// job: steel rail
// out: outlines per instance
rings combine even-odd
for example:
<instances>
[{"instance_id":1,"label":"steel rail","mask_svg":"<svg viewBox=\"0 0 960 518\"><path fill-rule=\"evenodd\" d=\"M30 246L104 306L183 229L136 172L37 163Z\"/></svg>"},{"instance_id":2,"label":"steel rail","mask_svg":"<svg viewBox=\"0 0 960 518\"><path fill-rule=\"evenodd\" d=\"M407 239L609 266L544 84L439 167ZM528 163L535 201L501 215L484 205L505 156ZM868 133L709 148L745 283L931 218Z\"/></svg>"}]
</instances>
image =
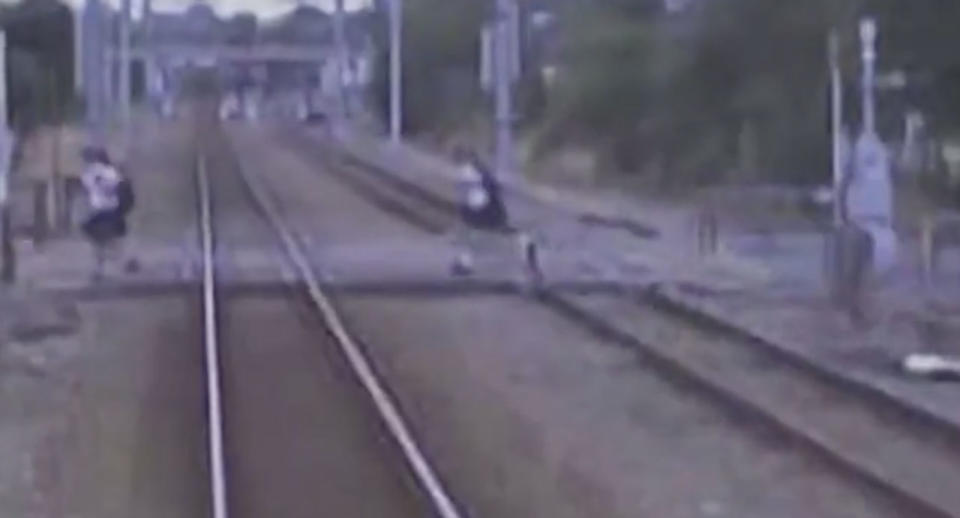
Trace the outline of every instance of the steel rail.
<instances>
[{"instance_id":1,"label":"steel rail","mask_svg":"<svg viewBox=\"0 0 960 518\"><path fill-rule=\"evenodd\" d=\"M250 194L276 232L287 254L304 283L307 293L358 379L371 398L383 422L401 449L407 463L438 514L442 518L461 518L461 514L437 473L420 448L398 407L380 379L358 343L351 334L331 299L325 292L302 245L288 226L272 201L265 193L263 185L238 162L235 167Z\"/></svg>"},{"instance_id":2,"label":"steel rail","mask_svg":"<svg viewBox=\"0 0 960 518\"><path fill-rule=\"evenodd\" d=\"M221 380L217 323L217 315L214 256L214 243L210 189L205 157L201 155L197 157L196 174L200 208L200 219L203 261L203 280L202 284L203 298L205 357L206 364L208 435L212 514L214 518L228 518L229 514L227 501Z\"/></svg>"}]
</instances>

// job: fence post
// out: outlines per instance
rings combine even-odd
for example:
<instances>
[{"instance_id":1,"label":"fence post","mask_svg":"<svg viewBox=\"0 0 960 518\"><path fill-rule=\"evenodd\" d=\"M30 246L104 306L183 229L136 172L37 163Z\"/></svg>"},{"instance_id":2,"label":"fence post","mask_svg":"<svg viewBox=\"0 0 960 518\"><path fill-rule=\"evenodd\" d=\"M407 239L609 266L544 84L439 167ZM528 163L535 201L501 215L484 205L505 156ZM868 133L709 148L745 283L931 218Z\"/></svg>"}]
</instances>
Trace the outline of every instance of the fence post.
<instances>
[{"instance_id":1,"label":"fence post","mask_svg":"<svg viewBox=\"0 0 960 518\"><path fill-rule=\"evenodd\" d=\"M35 245L39 245L47 239L49 231L49 205L50 185L48 181L38 180L33 183L33 239Z\"/></svg>"},{"instance_id":2,"label":"fence post","mask_svg":"<svg viewBox=\"0 0 960 518\"><path fill-rule=\"evenodd\" d=\"M922 274L925 285L930 286L933 280L936 268L936 244L935 239L936 225L933 217L927 215L923 220L921 230L921 242Z\"/></svg>"}]
</instances>

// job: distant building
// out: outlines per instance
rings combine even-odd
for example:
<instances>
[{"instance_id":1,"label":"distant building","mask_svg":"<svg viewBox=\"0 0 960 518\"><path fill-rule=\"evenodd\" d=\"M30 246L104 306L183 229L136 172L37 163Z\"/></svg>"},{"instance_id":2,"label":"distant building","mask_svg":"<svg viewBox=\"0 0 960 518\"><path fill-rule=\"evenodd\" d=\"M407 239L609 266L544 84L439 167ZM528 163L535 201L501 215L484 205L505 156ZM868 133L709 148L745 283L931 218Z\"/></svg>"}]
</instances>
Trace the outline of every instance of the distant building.
<instances>
[{"instance_id":1,"label":"distant building","mask_svg":"<svg viewBox=\"0 0 960 518\"><path fill-rule=\"evenodd\" d=\"M135 65L134 82L149 98L158 101L181 87L184 68L193 65L218 67L224 85L234 90L261 89L265 92L305 89L314 89L328 93L336 90L336 69L332 15L317 8L301 5L291 10L287 15L265 21L247 13L223 19L206 3L198 2L181 12L150 10L151 15L136 23L132 32L136 57L148 55L137 51L144 48L156 50L155 59L145 59ZM92 85L92 91L105 91L107 99L118 75L117 44L119 12L104 5L89 2L79 22L84 34L101 34L105 38L86 38L82 47L83 83ZM345 38L348 50L342 80L347 90L359 92L372 81L375 51L372 35L375 19L368 10L345 14ZM257 47L295 47L317 50L314 61L292 59L288 61L261 59L218 62L215 49L227 46ZM92 57L102 53L97 46L108 46L111 63L107 68L99 66ZM90 4L99 7L103 17L92 16ZM92 113L97 114L99 98L91 98ZM100 29L90 26L99 19Z\"/></svg>"}]
</instances>

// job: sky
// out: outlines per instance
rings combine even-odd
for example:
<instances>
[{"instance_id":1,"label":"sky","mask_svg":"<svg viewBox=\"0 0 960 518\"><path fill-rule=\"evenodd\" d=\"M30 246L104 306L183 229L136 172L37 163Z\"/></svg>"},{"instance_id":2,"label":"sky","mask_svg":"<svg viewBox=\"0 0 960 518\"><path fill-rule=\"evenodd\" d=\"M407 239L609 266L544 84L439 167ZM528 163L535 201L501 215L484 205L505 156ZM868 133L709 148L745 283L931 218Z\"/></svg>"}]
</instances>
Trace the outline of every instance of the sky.
<instances>
[{"instance_id":1,"label":"sky","mask_svg":"<svg viewBox=\"0 0 960 518\"><path fill-rule=\"evenodd\" d=\"M299 2L295 0L209 0L220 14L229 15L242 11L251 11L265 17L271 17L280 15L288 11ZM191 4L195 0L153 0L155 10L180 10ZM305 0L301 3L313 5L326 9L333 9L334 0ZM368 5L370 0L345 0L346 9L354 9ZM138 10L142 0L133 0L134 10ZM67 0L70 4L77 5L82 4L84 0ZM20 0L0 0L0 3L15 3ZM115 5L119 4L119 0L106 0Z\"/></svg>"}]
</instances>

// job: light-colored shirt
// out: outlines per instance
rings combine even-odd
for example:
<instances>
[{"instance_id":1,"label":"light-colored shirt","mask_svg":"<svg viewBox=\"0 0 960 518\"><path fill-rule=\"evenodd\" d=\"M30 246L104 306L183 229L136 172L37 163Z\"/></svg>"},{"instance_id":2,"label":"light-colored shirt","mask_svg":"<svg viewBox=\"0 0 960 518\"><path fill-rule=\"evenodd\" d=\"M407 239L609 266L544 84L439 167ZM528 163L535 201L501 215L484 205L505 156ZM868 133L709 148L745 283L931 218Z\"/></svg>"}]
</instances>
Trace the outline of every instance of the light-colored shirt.
<instances>
[{"instance_id":1,"label":"light-colored shirt","mask_svg":"<svg viewBox=\"0 0 960 518\"><path fill-rule=\"evenodd\" d=\"M121 180L119 173L115 168L108 164L88 164L82 176L82 182L88 194L91 209L95 211L105 211L117 209L118 205L117 188Z\"/></svg>"},{"instance_id":2,"label":"light-colored shirt","mask_svg":"<svg viewBox=\"0 0 960 518\"><path fill-rule=\"evenodd\" d=\"M871 222L890 226L893 222L893 189L888 157L884 145L877 137L870 135L862 135L856 143L850 181L846 195L848 215L851 222L862 225Z\"/></svg>"},{"instance_id":3,"label":"light-colored shirt","mask_svg":"<svg viewBox=\"0 0 960 518\"><path fill-rule=\"evenodd\" d=\"M489 202L489 196L483 184L482 176L472 164L466 164L461 167L460 175L461 177L461 187L466 206L472 210L477 211L481 210L487 206Z\"/></svg>"},{"instance_id":4,"label":"light-colored shirt","mask_svg":"<svg viewBox=\"0 0 960 518\"><path fill-rule=\"evenodd\" d=\"M885 146L875 135L866 134L860 137L855 145L850 181L846 195L847 210L849 220L870 234L873 248L872 265L875 273L887 273L896 265L898 255L898 241L893 226L894 212L893 189L889 159Z\"/></svg>"}]
</instances>

